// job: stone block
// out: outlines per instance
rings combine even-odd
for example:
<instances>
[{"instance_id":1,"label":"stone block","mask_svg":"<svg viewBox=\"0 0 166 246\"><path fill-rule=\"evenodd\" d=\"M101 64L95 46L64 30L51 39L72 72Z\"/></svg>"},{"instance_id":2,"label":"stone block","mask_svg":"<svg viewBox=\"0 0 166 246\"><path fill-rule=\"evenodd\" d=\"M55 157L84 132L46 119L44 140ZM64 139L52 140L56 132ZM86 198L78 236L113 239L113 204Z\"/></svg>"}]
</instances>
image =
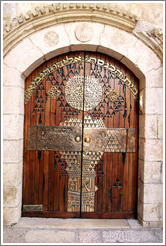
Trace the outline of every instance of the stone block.
<instances>
[{"instance_id":1,"label":"stone block","mask_svg":"<svg viewBox=\"0 0 166 246\"><path fill-rule=\"evenodd\" d=\"M147 139L145 142L145 160L148 161L162 161L163 157L163 142L162 140L154 139Z\"/></svg>"},{"instance_id":2,"label":"stone block","mask_svg":"<svg viewBox=\"0 0 166 246\"><path fill-rule=\"evenodd\" d=\"M20 185L14 186L8 186L4 185L3 188L3 206L6 207L17 207L19 203L20 205L21 200L22 188L22 183L18 184Z\"/></svg>"},{"instance_id":3,"label":"stone block","mask_svg":"<svg viewBox=\"0 0 166 246\"><path fill-rule=\"evenodd\" d=\"M157 138L157 115L146 115L145 118L145 138Z\"/></svg>"},{"instance_id":4,"label":"stone block","mask_svg":"<svg viewBox=\"0 0 166 246\"><path fill-rule=\"evenodd\" d=\"M163 185L161 184L144 184L144 194L142 202L145 203L149 203L149 204L161 202L163 201Z\"/></svg>"},{"instance_id":5,"label":"stone block","mask_svg":"<svg viewBox=\"0 0 166 246\"><path fill-rule=\"evenodd\" d=\"M64 24L65 30L68 37L71 45L76 44L83 44L94 45L99 44L100 37L103 31L104 26L102 25L104 24L92 23L80 22L74 23Z\"/></svg>"},{"instance_id":6,"label":"stone block","mask_svg":"<svg viewBox=\"0 0 166 246\"><path fill-rule=\"evenodd\" d=\"M163 202L159 202L158 205L158 219L161 221L163 221Z\"/></svg>"},{"instance_id":7,"label":"stone block","mask_svg":"<svg viewBox=\"0 0 166 246\"><path fill-rule=\"evenodd\" d=\"M155 242L156 240L154 236L148 231L135 231L137 230L123 231L118 230L114 231L106 231L102 232L103 240L104 243L139 243L146 243Z\"/></svg>"},{"instance_id":8,"label":"stone block","mask_svg":"<svg viewBox=\"0 0 166 246\"><path fill-rule=\"evenodd\" d=\"M162 88L163 86L163 67L161 67L155 70L152 70L146 73L146 87L153 88Z\"/></svg>"},{"instance_id":9,"label":"stone block","mask_svg":"<svg viewBox=\"0 0 166 246\"><path fill-rule=\"evenodd\" d=\"M21 161L23 157L23 140L4 140L3 145L3 161L7 163L15 163L15 162L17 163Z\"/></svg>"},{"instance_id":10,"label":"stone block","mask_svg":"<svg viewBox=\"0 0 166 246\"><path fill-rule=\"evenodd\" d=\"M56 55L54 54L55 50L63 48L63 52L61 53L65 53L65 47L69 47L70 43L70 40L66 32L63 24L59 24L61 25L58 25L46 28L37 32L36 32L29 37L32 42L36 47L40 47L40 49L45 56L46 60L51 58ZM69 51L68 49L67 53Z\"/></svg>"},{"instance_id":11,"label":"stone block","mask_svg":"<svg viewBox=\"0 0 166 246\"><path fill-rule=\"evenodd\" d=\"M163 89L161 88L146 88L146 98L145 113L148 114L162 114L163 110Z\"/></svg>"},{"instance_id":12,"label":"stone block","mask_svg":"<svg viewBox=\"0 0 166 246\"><path fill-rule=\"evenodd\" d=\"M18 223L21 217L21 203L16 207L11 208L9 207L4 207L3 210L3 225L10 225Z\"/></svg>"},{"instance_id":13,"label":"stone block","mask_svg":"<svg viewBox=\"0 0 166 246\"><path fill-rule=\"evenodd\" d=\"M3 90L3 113L6 114L24 114L24 90L22 88L18 87L4 87Z\"/></svg>"},{"instance_id":14,"label":"stone block","mask_svg":"<svg viewBox=\"0 0 166 246\"><path fill-rule=\"evenodd\" d=\"M4 64L3 65L3 85L5 86L20 87L24 89L24 79L21 77L21 73L15 68L9 67Z\"/></svg>"},{"instance_id":15,"label":"stone block","mask_svg":"<svg viewBox=\"0 0 166 246\"><path fill-rule=\"evenodd\" d=\"M143 179L142 179L144 183L160 183L161 181L161 162L151 162L145 161L144 164L144 170Z\"/></svg>"},{"instance_id":16,"label":"stone block","mask_svg":"<svg viewBox=\"0 0 166 246\"><path fill-rule=\"evenodd\" d=\"M3 115L3 138L6 139L23 139L23 130L24 116L22 115Z\"/></svg>"},{"instance_id":17,"label":"stone block","mask_svg":"<svg viewBox=\"0 0 166 246\"><path fill-rule=\"evenodd\" d=\"M142 201L143 203L144 197L144 184L139 178L138 181L138 200Z\"/></svg>"},{"instance_id":18,"label":"stone block","mask_svg":"<svg viewBox=\"0 0 166 246\"><path fill-rule=\"evenodd\" d=\"M130 62L127 61L132 61L133 64L137 64L138 67L140 71L142 71L143 74L145 74L149 71L156 69L157 69L162 66L161 60L160 60L156 54L141 41L137 39L137 41L134 46L134 47L129 48L126 53L125 56L121 61L125 64L130 66ZM141 56L140 54L141 51ZM131 70L133 71L132 68Z\"/></svg>"},{"instance_id":19,"label":"stone block","mask_svg":"<svg viewBox=\"0 0 166 246\"><path fill-rule=\"evenodd\" d=\"M145 138L145 115L139 115L139 137L141 138Z\"/></svg>"},{"instance_id":20,"label":"stone block","mask_svg":"<svg viewBox=\"0 0 166 246\"><path fill-rule=\"evenodd\" d=\"M75 232L71 231L66 231L44 230L31 230L29 231L28 231L25 237L26 242L29 243L74 243L75 241Z\"/></svg>"},{"instance_id":21,"label":"stone block","mask_svg":"<svg viewBox=\"0 0 166 246\"><path fill-rule=\"evenodd\" d=\"M158 211L159 207L158 209L158 204L144 204L144 213L143 220L148 221L157 221L158 219Z\"/></svg>"},{"instance_id":22,"label":"stone block","mask_svg":"<svg viewBox=\"0 0 166 246\"><path fill-rule=\"evenodd\" d=\"M36 66L36 67L43 63L44 61L44 56L39 47L34 45L30 39L29 38L25 38L24 40L19 43L18 43L16 47L13 48L7 55L4 59L5 64L10 67L15 68L17 68L20 72L21 74L25 72L28 67L33 67L33 69L35 69L34 62Z\"/></svg>"},{"instance_id":23,"label":"stone block","mask_svg":"<svg viewBox=\"0 0 166 246\"><path fill-rule=\"evenodd\" d=\"M101 236L99 232L97 231L83 231L79 232L79 242L82 243L102 243Z\"/></svg>"},{"instance_id":24,"label":"stone block","mask_svg":"<svg viewBox=\"0 0 166 246\"><path fill-rule=\"evenodd\" d=\"M102 53L103 53L114 58L118 60L121 60L123 56L123 55L119 53L119 52L109 48L101 46L100 44L98 47L97 45L96 51Z\"/></svg>"},{"instance_id":25,"label":"stone block","mask_svg":"<svg viewBox=\"0 0 166 246\"><path fill-rule=\"evenodd\" d=\"M138 161L138 179L140 179L143 183L144 179L144 161L140 159Z\"/></svg>"},{"instance_id":26,"label":"stone block","mask_svg":"<svg viewBox=\"0 0 166 246\"><path fill-rule=\"evenodd\" d=\"M117 53L121 54L121 59L122 57L122 56L126 56L128 52L129 48L130 49L132 50L137 40L137 38L133 36L133 35L122 30L118 28L109 26L110 25L105 25L105 27L103 31L100 36L100 46L106 47L117 52ZM128 45L130 42L130 46Z\"/></svg>"},{"instance_id":27,"label":"stone block","mask_svg":"<svg viewBox=\"0 0 166 246\"><path fill-rule=\"evenodd\" d=\"M17 186L22 180L22 162L21 162L14 164L10 164L4 163L3 168L3 182L4 186Z\"/></svg>"},{"instance_id":28,"label":"stone block","mask_svg":"<svg viewBox=\"0 0 166 246\"><path fill-rule=\"evenodd\" d=\"M142 228L142 227L138 220L134 219L128 219L127 221L129 224L131 228L136 228L134 229L138 228Z\"/></svg>"},{"instance_id":29,"label":"stone block","mask_svg":"<svg viewBox=\"0 0 166 246\"><path fill-rule=\"evenodd\" d=\"M139 151L138 149L139 155L139 159L144 160L144 156L145 148L144 150L145 146L145 139L141 138L139 138Z\"/></svg>"},{"instance_id":30,"label":"stone block","mask_svg":"<svg viewBox=\"0 0 166 246\"><path fill-rule=\"evenodd\" d=\"M160 139L164 138L163 137L163 115L158 115L158 123L157 128L158 132L156 133L158 133L157 137Z\"/></svg>"}]
</instances>

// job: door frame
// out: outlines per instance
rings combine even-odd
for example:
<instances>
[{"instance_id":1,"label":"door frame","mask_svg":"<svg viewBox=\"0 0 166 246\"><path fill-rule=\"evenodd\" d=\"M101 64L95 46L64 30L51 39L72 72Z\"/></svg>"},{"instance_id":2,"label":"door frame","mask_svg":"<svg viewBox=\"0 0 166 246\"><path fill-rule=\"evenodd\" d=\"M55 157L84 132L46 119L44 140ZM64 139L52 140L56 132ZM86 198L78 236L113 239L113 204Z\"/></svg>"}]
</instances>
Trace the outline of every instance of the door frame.
<instances>
[{"instance_id":1,"label":"door frame","mask_svg":"<svg viewBox=\"0 0 166 246\"><path fill-rule=\"evenodd\" d=\"M130 53L126 49L122 50L121 43L117 41L117 47L110 46L108 43L102 44L99 41L99 35L93 42L89 41L86 42L82 41L81 42L76 39L73 40L73 34L71 31L71 39L73 42L69 44L68 39L61 43L56 48L48 47L44 55L37 46L31 43L29 38L17 44L4 58L4 73L6 74L4 92L4 98L7 92L8 94L7 98L12 99L4 103L4 115L13 115L13 112L18 118L18 122L19 122L15 128L19 133L19 137L14 138L10 136L4 140L4 150L7 152L10 146L10 151L14 150L15 154L12 152L10 158L5 156L4 161L5 167L9 163L13 162L19 173L16 183L14 183L14 187L16 187L16 198L12 198L11 201L7 201L4 206L4 216L6 216L5 223L8 224L17 223L20 217L21 211L21 198L22 176L21 172L22 168L22 152L23 140L22 132L24 109L24 102L23 98L24 92L24 78L35 68L42 64L44 60L67 52L71 50L76 51L84 50L101 52L102 53L113 57L125 64L139 79L140 83L140 91L143 96L143 107L139 116L140 120L139 145L139 165L141 169L145 170L144 174L139 173L138 192L138 219L144 226L161 225L163 221L158 217L158 213L156 213L156 220L147 217L150 211L146 210L148 204L150 204L152 210L155 205L153 201L149 200L148 196L144 196L144 192L149 192L148 185L146 182L146 177L148 173L145 169L145 165L147 162L151 162L148 146L151 142L156 143L156 147L160 154L156 157L158 162L162 163L162 153L161 153L163 141L161 137L153 141L146 135L145 126L147 119L146 115L155 113L157 117L162 119L162 102L160 98L161 96L162 86L155 90L154 94L159 103L158 108L159 112L155 112L155 101L151 106L149 100L154 98L150 95L145 98L145 96L149 91L153 91L156 85L151 85L151 80L150 75L152 73L148 66L148 65L151 60L151 70L152 66L156 72L152 71L157 81L161 80L162 71L159 73L160 66L162 67L161 61L152 50L137 38L135 39L144 52L141 57L138 48L130 45L125 38L124 42ZM157 186L154 182L149 185L152 190L154 187L157 195L159 191L159 199L154 202L162 203L161 192L162 184L161 181ZM103 24L93 23L94 34L102 31L104 26ZM47 28L36 33L36 37L43 37L43 35L51 29ZM108 26L108 30L118 33L122 36L124 31ZM73 29L75 25L80 24L81 23L68 23L67 25ZM11 75L15 82L9 86L9 78L11 79ZM125 35L132 38L132 34L125 32ZM60 25L57 25L55 29L59 32ZM7 213L11 214L12 218L8 218ZM150 61L148 60L147 53L150 55ZM15 68L16 59L18 69ZM26 55L26 56L22 54L22 49ZM33 34L28 37L34 38ZM5 189L9 190L7 184ZM14 107L14 111L12 110L11 105ZM13 106L11 100L15 102ZM11 66L13 74L11 74ZM136 54L133 57L132 54ZM14 212L15 216L12 215Z\"/></svg>"}]
</instances>

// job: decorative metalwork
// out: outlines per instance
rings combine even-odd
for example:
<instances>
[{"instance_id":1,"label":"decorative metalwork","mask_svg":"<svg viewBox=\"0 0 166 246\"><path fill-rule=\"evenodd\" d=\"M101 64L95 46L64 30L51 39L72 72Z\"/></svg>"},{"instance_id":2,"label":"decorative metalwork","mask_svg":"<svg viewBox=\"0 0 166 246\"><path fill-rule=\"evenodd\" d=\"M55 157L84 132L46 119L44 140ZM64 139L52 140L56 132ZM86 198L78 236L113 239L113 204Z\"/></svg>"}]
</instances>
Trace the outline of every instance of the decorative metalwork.
<instances>
[{"instance_id":1,"label":"decorative metalwork","mask_svg":"<svg viewBox=\"0 0 166 246\"><path fill-rule=\"evenodd\" d=\"M39 87L39 88L36 93L36 99L35 97L36 104L33 110L37 111L38 112L44 112L44 104L47 98L46 97L45 90L43 85L42 83Z\"/></svg>"},{"instance_id":2,"label":"decorative metalwork","mask_svg":"<svg viewBox=\"0 0 166 246\"><path fill-rule=\"evenodd\" d=\"M66 59L64 59L55 63L52 64L45 69L41 72L40 73L40 74L35 77L26 90L24 96L25 104L27 104L29 100L33 93L36 89L42 82L45 78L46 77L50 75L52 73L60 68L61 68L70 64L73 64L78 63L84 60L84 58L83 56L79 56L71 57L66 56Z\"/></svg>"},{"instance_id":3,"label":"decorative metalwork","mask_svg":"<svg viewBox=\"0 0 166 246\"><path fill-rule=\"evenodd\" d=\"M52 88L46 93L53 99L57 99L61 92L54 86L50 87Z\"/></svg>"},{"instance_id":4,"label":"decorative metalwork","mask_svg":"<svg viewBox=\"0 0 166 246\"><path fill-rule=\"evenodd\" d=\"M85 82L85 91L84 100L85 98L84 105L84 111L86 111L90 110L94 108L100 103L102 96L102 87L98 80L91 76L85 76L85 79L83 75L77 75L69 79L65 88L65 96L66 100L69 104L72 107L79 110L83 110L83 92L84 80Z\"/></svg>"},{"instance_id":5,"label":"decorative metalwork","mask_svg":"<svg viewBox=\"0 0 166 246\"><path fill-rule=\"evenodd\" d=\"M135 99L139 98L138 97L138 91L135 86L128 77L125 76L122 71L121 71L111 64L108 63L103 60L99 59L100 58L90 57L87 55L85 58L85 62L86 62L97 65L98 66L103 67L103 68L108 70L111 74L115 74L117 78L119 78L121 80L122 84L124 84L129 88Z\"/></svg>"},{"instance_id":6,"label":"decorative metalwork","mask_svg":"<svg viewBox=\"0 0 166 246\"><path fill-rule=\"evenodd\" d=\"M118 95L115 90L110 90L106 95L110 100L111 102L115 102L118 97Z\"/></svg>"},{"instance_id":7,"label":"decorative metalwork","mask_svg":"<svg viewBox=\"0 0 166 246\"><path fill-rule=\"evenodd\" d=\"M36 212L43 211L43 205L39 205L35 204L36 205L23 205L23 211L26 212L33 212L38 211Z\"/></svg>"},{"instance_id":8,"label":"decorative metalwork","mask_svg":"<svg viewBox=\"0 0 166 246\"><path fill-rule=\"evenodd\" d=\"M28 141L27 148L34 150L55 150L60 152L61 158L65 160L61 167L62 171L59 175L64 176L68 174L68 202L67 211L72 212L79 212L80 208L80 187L82 181L82 202L81 207L83 212L94 212L94 202L95 192L99 189L95 186L96 168L104 152L135 152L135 145L136 133L135 129L106 128L103 121L100 119L92 119L87 113L84 119L84 136L91 140L84 142L83 150L82 177L81 181L81 151L82 145L81 141L75 141L78 136L81 140L82 132L82 119L78 118L72 118L60 123L59 127L51 126L28 126Z\"/></svg>"},{"instance_id":9,"label":"decorative metalwork","mask_svg":"<svg viewBox=\"0 0 166 246\"><path fill-rule=\"evenodd\" d=\"M53 72L58 70L65 66L72 64L75 64L84 61L84 57L83 56L79 56L71 57L66 56L66 59L64 59L55 63L52 64L45 69L38 75L35 77L26 90L24 96L25 104L27 104L29 100L33 93L36 89L42 82L45 78L46 77L53 73ZM128 77L125 76L122 71L121 71L114 66L108 63L107 63L103 60L97 58L86 56L85 58L85 62L87 62L91 64L94 64L108 70L112 75L116 75L121 81L121 82L129 88L135 99L139 98L138 97L138 91L135 86Z\"/></svg>"}]
</instances>

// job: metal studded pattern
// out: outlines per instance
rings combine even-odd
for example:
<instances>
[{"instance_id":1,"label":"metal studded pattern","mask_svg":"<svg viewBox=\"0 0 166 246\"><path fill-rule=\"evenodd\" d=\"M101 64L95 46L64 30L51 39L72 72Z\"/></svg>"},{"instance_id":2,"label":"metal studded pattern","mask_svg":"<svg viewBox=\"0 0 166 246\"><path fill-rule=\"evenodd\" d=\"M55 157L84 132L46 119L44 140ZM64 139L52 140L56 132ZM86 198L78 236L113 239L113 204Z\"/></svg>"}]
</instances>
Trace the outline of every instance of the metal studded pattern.
<instances>
[{"instance_id":1,"label":"metal studded pattern","mask_svg":"<svg viewBox=\"0 0 166 246\"><path fill-rule=\"evenodd\" d=\"M65 96L66 100L70 106L74 108L79 110L83 110L83 92L84 76L82 75L76 75L69 79L65 88ZM85 94L84 99L85 97L84 106L84 111L86 111L90 110L94 108L100 103L102 96L102 87L98 80L92 76L85 76Z\"/></svg>"},{"instance_id":2,"label":"metal studded pattern","mask_svg":"<svg viewBox=\"0 0 166 246\"><path fill-rule=\"evenodd\" d=\"M54 86L50 87L52 88L46 93L53 99L57 99L61 92Z\"/></svg>"}]
</instances>

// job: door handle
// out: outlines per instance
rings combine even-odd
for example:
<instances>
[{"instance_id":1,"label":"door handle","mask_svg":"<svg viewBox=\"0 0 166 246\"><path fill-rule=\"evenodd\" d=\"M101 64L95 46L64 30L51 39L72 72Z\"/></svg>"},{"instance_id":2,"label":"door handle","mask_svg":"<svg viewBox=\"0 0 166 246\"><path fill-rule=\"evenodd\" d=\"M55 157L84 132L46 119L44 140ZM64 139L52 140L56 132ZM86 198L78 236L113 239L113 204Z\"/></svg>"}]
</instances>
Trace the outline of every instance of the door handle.
<instances>
[{"instance_id":1,"label":"door handle","mask_svg":"<svg viewBox=\"0 0 166 246\"><path fill-rule=\"evenodd\" d=\"M78 135L75 139L76 142L80 142L81 139Z\"/></svg>"},{"instance_id":2,"label":"door handle","mask_svg":"<svg viewBox=\"0 0 166 246\"><path fill-rule=\"evenodd\" d=\"M87 143L89 143L91 139L88 137L87 137L83 140Z\"/></svg>"}]
</instances>

